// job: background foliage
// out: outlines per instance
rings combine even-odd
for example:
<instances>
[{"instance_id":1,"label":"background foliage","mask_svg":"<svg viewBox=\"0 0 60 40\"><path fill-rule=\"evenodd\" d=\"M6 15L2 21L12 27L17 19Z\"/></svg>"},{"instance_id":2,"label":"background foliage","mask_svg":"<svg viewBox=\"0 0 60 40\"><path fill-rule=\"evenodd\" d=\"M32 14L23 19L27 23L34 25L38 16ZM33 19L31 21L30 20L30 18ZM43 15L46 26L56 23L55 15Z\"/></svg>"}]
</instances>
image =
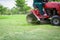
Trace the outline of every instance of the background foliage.
<instances>
[{"instance_id":1,"label":"background foliage","mask_svg":"<svg viewBox=\"0 0 60 40\"><path fill-rule=\"evenodd\" d=\"M0 5L0 15L9 15L20 14L24 14L28 13L31 8L28 6L27 5L25 2L25 0L17 0L15 1L16 3L16 7L14 7L11 9L9 9L5 7L2 5Z\"/></svg>"},{"instance_id":2,"label":"background foliage","mask_svg":"<svg viewBox=\"0 0 60 40\"><path fill-rule=\"evenodd\" d=\"M27 14L31 8L32 7L27 6L27 3L26 5L25 0L18 0L14 1L16 2L16 7L14 7L11 9L9 9L5 7L0 4L0 15L9 15L22 14ZM60 0L53 0L54 1L58 1L59 3ZM51 0L49 0L51 1L53 1Z\"/></svg>"}]
</instances>

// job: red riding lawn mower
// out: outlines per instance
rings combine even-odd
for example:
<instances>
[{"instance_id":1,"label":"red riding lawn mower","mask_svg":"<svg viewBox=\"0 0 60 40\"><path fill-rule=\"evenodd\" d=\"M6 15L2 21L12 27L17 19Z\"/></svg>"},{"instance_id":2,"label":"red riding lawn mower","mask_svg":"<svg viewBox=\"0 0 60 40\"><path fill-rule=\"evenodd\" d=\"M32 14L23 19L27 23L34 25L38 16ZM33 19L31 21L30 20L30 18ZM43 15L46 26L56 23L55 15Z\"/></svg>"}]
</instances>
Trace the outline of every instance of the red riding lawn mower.
<instances>
[{"instance_id":1,"label":"red riding lawn mower","mask_svg":"<svg viewBox=\"0 0 60 40\"><path fill-rule=\"evenodd\" d=\"M31 23L34 24L37 23L40 24L40 23L49 23L53 25L55 25L57 26L60 25L60 3L59 2L55 2L55 1L53 2L53 1L48 2L44 5L44 10L43 10L45 12L44 16L41 15L39 12L38 8L34 8L33 10L31 10L31 12L27 15L27 18L26 17L28 23ZM57 0L56 0L57 1Z\"/></svg>"}]
</instances>

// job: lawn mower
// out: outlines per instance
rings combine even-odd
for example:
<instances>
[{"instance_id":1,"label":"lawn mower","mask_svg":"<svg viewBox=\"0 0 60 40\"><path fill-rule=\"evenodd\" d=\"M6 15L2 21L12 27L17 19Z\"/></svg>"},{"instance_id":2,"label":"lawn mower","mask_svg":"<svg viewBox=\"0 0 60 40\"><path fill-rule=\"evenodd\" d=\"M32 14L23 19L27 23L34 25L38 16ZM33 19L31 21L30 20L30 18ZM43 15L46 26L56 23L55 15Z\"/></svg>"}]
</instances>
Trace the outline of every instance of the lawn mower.
<instances>
[{"instance_id":1,"label":"lawn mower","mask_svg":"<svg viewBox=\"0 0 60 40\"><path fill-rule=\"evenodd\" d=\"M46 3L45 3L43 11L44 11L44 16L42 16L39 12L38 8L35 8L31 10L29 14L28 14L26 18L28 23L33 23L31 24L39 23L37 24L44 23L49 23L53 25L60 25L60 3L58 2L57 1L57 0L53 1L50 1Z\"/></svg>"}]
</instances>

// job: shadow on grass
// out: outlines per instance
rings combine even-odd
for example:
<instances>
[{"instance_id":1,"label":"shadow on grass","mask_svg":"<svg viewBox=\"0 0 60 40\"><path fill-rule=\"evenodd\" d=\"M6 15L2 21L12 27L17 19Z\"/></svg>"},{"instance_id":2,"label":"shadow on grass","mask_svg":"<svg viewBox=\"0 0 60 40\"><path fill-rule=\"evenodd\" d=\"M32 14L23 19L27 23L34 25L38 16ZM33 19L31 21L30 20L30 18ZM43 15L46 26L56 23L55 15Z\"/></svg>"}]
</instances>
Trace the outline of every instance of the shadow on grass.
<instances>
[{"instance_id":1,"label":"shadow on grass","mask_svg":"<svg viewBox=\"0 0 60 40\"><path fill-rule=\"evenodd\" d=\"M46 23L44 23L36 24L27 23L20 25L23 26L40 26L41 25L42 26L47 25L55 27L60 27L60 26L53 25L49 23L50 24Z\"/></svg>"}]
</instances>

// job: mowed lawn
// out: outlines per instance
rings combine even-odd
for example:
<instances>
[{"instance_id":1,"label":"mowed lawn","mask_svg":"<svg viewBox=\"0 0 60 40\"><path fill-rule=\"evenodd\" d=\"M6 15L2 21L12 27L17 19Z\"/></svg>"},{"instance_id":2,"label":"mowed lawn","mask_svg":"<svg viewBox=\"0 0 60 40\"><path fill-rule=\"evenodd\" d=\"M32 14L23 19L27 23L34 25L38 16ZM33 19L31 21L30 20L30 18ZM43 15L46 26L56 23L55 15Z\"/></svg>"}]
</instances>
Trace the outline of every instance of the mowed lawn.
<instances>
[{"instance_id":1,"label":"mowed lawn","mask_svg":"<svg viewBox=\"0 0 60 40\"><path fill-rule=\"evenodd\" d=\"M44 24L36 25L28 24L26 21L26 15L12 15L14 16L11 15L9 16L0 16L0 40L60 40L60 27L58 26L53 26L49 24Z\"/></svg>"}]
</instances>

